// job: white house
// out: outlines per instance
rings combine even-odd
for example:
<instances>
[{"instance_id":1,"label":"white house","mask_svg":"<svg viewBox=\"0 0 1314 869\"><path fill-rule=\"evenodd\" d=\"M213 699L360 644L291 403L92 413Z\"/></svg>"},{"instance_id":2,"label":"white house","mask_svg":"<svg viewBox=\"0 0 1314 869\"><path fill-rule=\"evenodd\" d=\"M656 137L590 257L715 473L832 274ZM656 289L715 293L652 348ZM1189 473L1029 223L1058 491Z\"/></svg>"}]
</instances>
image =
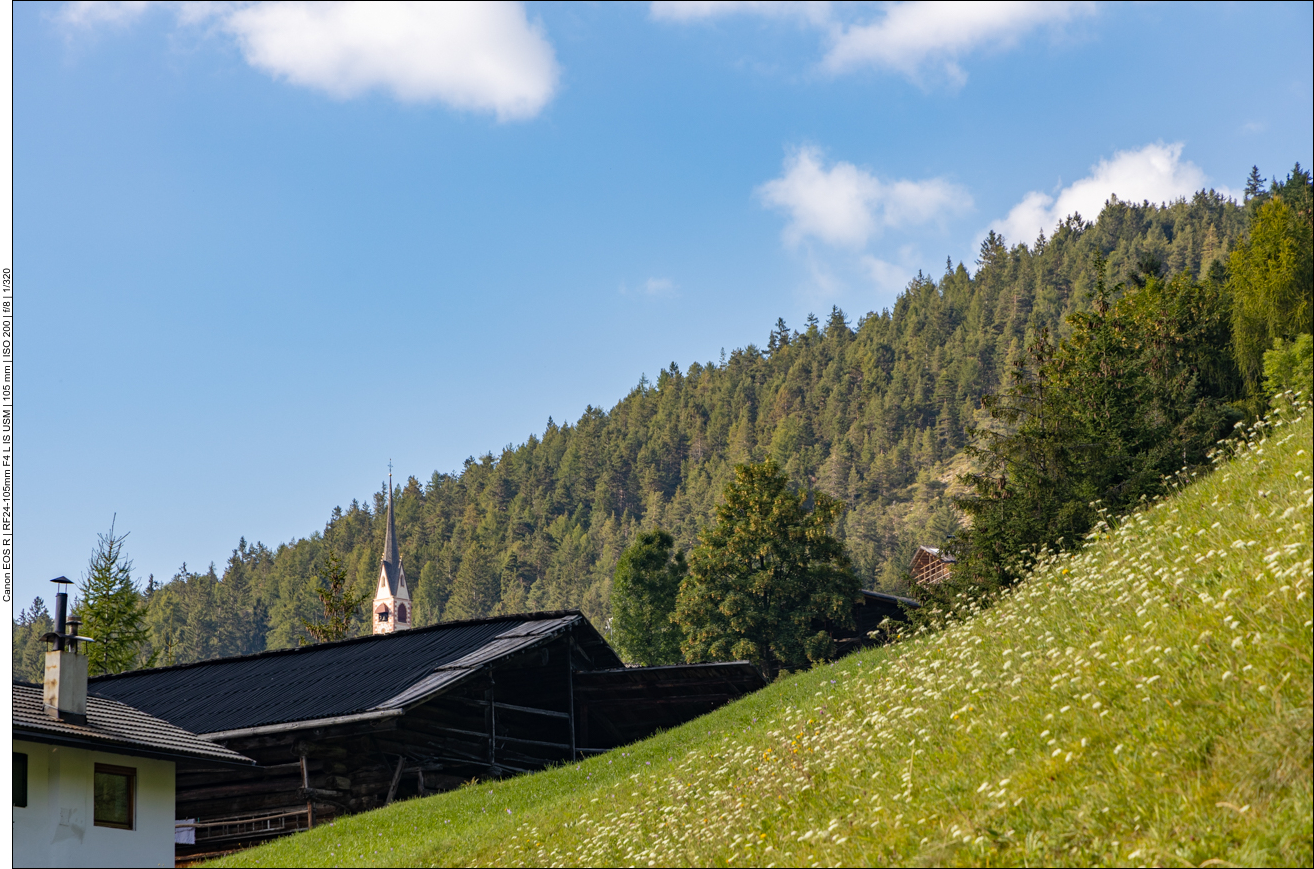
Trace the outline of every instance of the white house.
<instances>
[{"instance_id":1,"label":"white house","mask_svg":"<svg viewBox=\"0 0 1314 869\"><path fill-rule=\"evenodd\" d=\"M254 764L250 759L121 702L87 695L87 659L77 649L76 621L68 622L73 630L65 634L61 595L57 596L57 633L48 635L57 648L47 653L45 686L13 683L13 865L17 867L113 867L174 866L175 820L175 769L177 764Z\"/></svg>"}]
</instances>

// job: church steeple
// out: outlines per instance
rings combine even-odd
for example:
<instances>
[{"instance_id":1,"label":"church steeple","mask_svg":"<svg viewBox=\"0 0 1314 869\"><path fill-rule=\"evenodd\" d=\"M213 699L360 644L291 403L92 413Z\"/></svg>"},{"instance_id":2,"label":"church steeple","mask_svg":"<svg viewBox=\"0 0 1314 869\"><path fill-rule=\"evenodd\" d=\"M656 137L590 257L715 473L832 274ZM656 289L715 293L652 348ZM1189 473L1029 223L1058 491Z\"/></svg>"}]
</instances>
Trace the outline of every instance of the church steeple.
<instances>
[{"instance_id":1,"label":"church steeple","mask_svg":"<svg viewBox=\"0 0 1314 869\"><path fill-rule=\"evenodd\" d=\"M411 627L412 607L401 561L394 520L392 475L390 463L388 487L386 528L379 580L373 607L373 634L383 634Z\"/></svg>"}]
</instances>

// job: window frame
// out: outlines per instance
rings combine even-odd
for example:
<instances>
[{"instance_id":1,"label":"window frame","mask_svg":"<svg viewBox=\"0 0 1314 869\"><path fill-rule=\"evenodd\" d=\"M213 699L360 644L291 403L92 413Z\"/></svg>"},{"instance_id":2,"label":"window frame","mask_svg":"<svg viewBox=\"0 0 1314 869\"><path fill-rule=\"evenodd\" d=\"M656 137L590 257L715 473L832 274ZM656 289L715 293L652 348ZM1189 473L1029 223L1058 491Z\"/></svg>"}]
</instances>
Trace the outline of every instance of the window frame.
<instances>
[{"instance_id":1,"label":"window frame","mask_svg":"<svg viewBox=\"0 0 1314 869\"><path fill-rule=\"evenodd\" d=\"M93 818L93 826L115 829L131 830L135 829L136 812L137 782L138 773L136 768L100 763L94 763L92 788ZM95 776L99 774L123 776L128 779L128 821L126 825L118 822L103 820L99 817L95 791Z\"/></svg>"},{"instance_id":2,"label":"window frame","mask_svg":"<svg viewBox=\"0 0 1314 869\"><path fill-rule=\"evenodd\" d=\"M13 775L13 807L18 808L24 808L28 807L29 789L29 757L27 753L14 751L12 771Z\"/></svg>"}]
</instances>

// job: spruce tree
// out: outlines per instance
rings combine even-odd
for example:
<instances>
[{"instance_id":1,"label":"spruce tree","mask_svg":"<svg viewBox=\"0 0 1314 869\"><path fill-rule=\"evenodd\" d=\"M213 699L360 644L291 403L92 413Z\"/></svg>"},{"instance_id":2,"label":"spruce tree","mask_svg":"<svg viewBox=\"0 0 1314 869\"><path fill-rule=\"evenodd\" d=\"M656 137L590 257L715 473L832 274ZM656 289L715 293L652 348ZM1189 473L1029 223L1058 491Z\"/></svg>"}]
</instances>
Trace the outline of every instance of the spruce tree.
<instances>
[{"instance_id":1,"label":"spruce tree","mask_svg":"<svg viewBox=\"0 0 1314 869\"><path fill-rule=\"evenodd\" d=\"M128 534L116 535L113 522L109 532L98 536L98 545L90 561L87 576L79 588L80 598L73 609L82 619L81 631L96 641L86 645L90 673L99 675L122 672L136 667L153 665L156 656L142 654L150 635L146 620L146 606L131 577L132 561L125 556L124 543Z\"/></svg>"},{"instance_id":2,"label":"spruce tree","mask_svg":"<svg viewBox=\"0 0 1314 869\"><path fill-rule=\"evenodd\" d=\"M675 615L685 634L683 649L687 661L747 659L763 667L771 677L784 668L794 669L829 658L835 646L825 624L852 626L852 608L861 587L842 545L831 532L845 510L843 503L820 492L790 490L787 477L773 461L735 467L735 478L727 484L712 527L705 529L689 560L689 572L680 589Z\"/></svg>"},{"instance_id":3,"label":"spruce tree","mask_svg":"<svg viewBox=\"0 0 1314 869\"><path fill-rule=\"evenodd\" d=\"M1244 201L1248 203L1253 200L1264 194L1265 179L1260 174L1256 164L1252 169L1248 177L1244 191Z\"/></svg>"},{"instance_id":4,"label":"spruce tree","mask_svg":"<svg viewBox=\"0 0 1314 869\"><path fill-rule=\"evenodd\" d=\"M673 620L680 584L687 572L684 554L675 548L673 536L660 528L640 533L618 560L613 579L611 636L613 644L627 662L649 666L679 663L682 659L680 648L682 633Z\"/></svg>"},{"instance_id":5,"label":"spruce tree","mask_svg":"<svg viewBox=\"0 0 1314 869\"><path fill-rule=\"evenodd\" d=\"M330 549L318 577L320 584L313 588L323 607L323 619L315 622L303 619L302 626L318 642L331 642L346 639L349 629L361 606L370 596L368 591L357 596L350 591L347 574L336 551Z\"/></svg>"}]
</instances>

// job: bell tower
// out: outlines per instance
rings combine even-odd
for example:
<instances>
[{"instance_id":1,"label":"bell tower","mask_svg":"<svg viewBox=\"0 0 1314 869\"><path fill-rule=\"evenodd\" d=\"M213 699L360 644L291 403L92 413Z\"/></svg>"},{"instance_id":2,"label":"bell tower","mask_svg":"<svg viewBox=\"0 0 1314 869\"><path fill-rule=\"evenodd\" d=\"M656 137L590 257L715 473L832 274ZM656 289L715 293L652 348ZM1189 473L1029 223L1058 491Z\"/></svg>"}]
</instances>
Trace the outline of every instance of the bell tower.
<instances>
[{"instance_id":1,"label":"bell tower","mask_svg":"<svg viewBox=\"0 0 1314 869\"><path fill-rule=\"evenodd\" d=\"M388 491L386 533L381 562L381 569L372 610L373 611L373 634L386 634L412 627L412 606L400 557L394 521L392 476L390 464Z\"/></svg>"}]
</instances>

